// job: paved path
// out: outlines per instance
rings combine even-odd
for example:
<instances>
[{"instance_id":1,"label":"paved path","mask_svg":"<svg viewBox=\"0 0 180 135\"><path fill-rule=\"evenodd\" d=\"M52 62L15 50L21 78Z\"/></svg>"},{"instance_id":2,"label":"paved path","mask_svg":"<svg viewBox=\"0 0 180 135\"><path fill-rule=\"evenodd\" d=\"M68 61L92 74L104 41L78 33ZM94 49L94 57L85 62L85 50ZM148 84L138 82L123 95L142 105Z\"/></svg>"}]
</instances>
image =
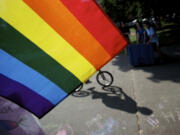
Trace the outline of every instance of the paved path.
<instances>
[{"instance_id":1,"label":"paved path","mask_svg":"<svg viewBox=\"0 0 180 135\"><path fill-rule=\"evenodd\" d=\"M102 88L96 81L96 74L90 79L90 83L85 84L80 94L74 93L67 98L41 119L39 120L31 115L30 113L2 98L0 98L0 135L75 135L180 135L180 58L180 48L175 46L164 48L164 51L174 56L166 64L135 68L130 66L128 56L123 54L120 54L107 64L102 70L106 70L112 73L114 77L114 82L112 86L107 88ZM9 126L4 126L3 122L9 123Z\"/></svg>"},{"instance_id":2,"label":"paved path","mask_svg":"<svg viewBox=\"0 0 180 135\"><path fill-rule=\"evenodd\" d=\"M48 114L40 120L41 127L47 135L176 135L180 134L180 82L180 63L179 59L163 65L157 65L146 67L133 68L129 65L129 61L126 55L121 54L117 56L102 69L107 70L113 74L115 81L111 87L104 89L98 85L95 79L96 74L90 79L91 83L85 85L79 98L77 95L72 95L67 98Z\"/></svg>"},{"instance_id":3,"label":"paved path","mask_svg":"<svg viewBox=\"0 0 180 135\"><path fill-rule=\"evenodd\" d=\"M70 96L61 103L51 112L41 120L42 127L44 127L44 131L49 135L55 135L58 129L60 134L64 130L68 131L67 135L71 135L70 131L74 133L72 135L120 135L120 134L125 135L138 135L138 130L136 111L137 113L136 107L136 103L133 98L134 94L133 90L132 81L129 81L129 78L131 78L131 71L125 73L119 70L118 66L112 66L112 60L108 65L104 67L104 70L110 71L113 75L115 80L112 87L104 90L96 82L95 75L90 79L91 83L85 85L81 92L85 96L79 97L72 95ZM117 92L111 92L113 88ZM123 95L121 91L123 91Z\"/></svg>"}]
</instances>

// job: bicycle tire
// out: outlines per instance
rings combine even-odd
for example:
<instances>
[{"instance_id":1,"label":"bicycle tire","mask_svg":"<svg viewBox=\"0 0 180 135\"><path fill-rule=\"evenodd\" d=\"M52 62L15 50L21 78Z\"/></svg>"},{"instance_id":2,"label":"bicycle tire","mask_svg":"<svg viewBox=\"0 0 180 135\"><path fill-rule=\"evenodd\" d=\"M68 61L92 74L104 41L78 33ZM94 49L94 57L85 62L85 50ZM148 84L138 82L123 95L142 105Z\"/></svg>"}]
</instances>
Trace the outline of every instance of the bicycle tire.
<instances>
[{"instance_id":1,"label":"bicycle tire","mask_svg":"<svg viewBox=\"0 0 180 135\"><path fill-rule=\"evenodd\" d=\"M85 97L90 95L90 93L86 91L80 90L82 91L78 90L80 91L76 91L72 93L72 96L77 97Z\"/></svg>"},{"instance_id":2,"label":"bicycle tire","mask_svg":"<svg viewBox=\"0 0 180 135\"><path fill-rule=\"evenodd\" d=\"M78 86L75 90L75 92L76 92L80 91L83 87L83 82L82 84Z\"/></svg>"},{"instance_id":3,"label":"bicycle tire","mask_svg":"<svg viewBox=\"0 0 180 135\"><path fill-rule=\"evenodd\" d=\"M99 71L99 72L96 77L97 82L102 86L104 87L111 86L113 82L113 77L111 73L107 71Z\"/></svg>"}]
</instances>

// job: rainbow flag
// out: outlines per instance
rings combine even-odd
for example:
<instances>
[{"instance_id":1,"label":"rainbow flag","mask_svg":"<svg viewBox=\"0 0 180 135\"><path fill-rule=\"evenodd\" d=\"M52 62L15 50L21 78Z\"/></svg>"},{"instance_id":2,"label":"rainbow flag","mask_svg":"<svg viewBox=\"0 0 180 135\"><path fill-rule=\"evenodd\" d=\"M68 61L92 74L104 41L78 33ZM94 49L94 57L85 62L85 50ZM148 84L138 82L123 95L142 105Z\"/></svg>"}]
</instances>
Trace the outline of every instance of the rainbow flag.
<instances>
[{"instance_id":1,"label":"rainbow flag","mask_svg":"<svg viewBox=\"0 0 180 135\"><path fill-rule=\"evenodd\" d=\"M48 112L66 97L77 87L84 82L109 61L125 47L127 43L125 39L122 35L98 6L95 1L91 0L0 0L0 95L18 104L31 112L40 118Z\"/></svg>"}]
</instances>

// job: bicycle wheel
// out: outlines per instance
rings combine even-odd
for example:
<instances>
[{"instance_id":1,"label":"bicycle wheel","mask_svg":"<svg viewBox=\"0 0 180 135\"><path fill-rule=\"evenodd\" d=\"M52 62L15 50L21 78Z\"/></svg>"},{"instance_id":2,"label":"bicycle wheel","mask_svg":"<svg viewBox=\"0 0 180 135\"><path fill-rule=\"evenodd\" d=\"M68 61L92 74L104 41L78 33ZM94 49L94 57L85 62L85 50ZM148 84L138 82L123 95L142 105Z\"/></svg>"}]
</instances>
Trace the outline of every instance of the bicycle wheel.
<instances>
[{"instance_id":1,"label":"bicycle wheel","mask_svg":"<svg viewBox=\"0 0 180 135\"><path fill-rule=\"evenodd\" d=\"M102 86L105 87L110 86L113 82L113 78L112 74L106 71L99 71L99 72L96 77L97 82Z\"/></svg>"},{"instance_id":2,"label":"bicycle wheel","mask_svg":"<svg viewBox=\"0 0 180 135\"><path fill-rule=\"evenodd\" d=\"M75 92L76 92L80 91L83 87L83 84L79 85L75 90Z\"/></svg>"},{"instance_id":3,"label":"bicycle wheel","mask_svg":"<svg viewBox=\"0 0 180 135\"><path fill-rule=\"evenodd\" d=\"M72 96L77 97L85 97L89 95L90 95L90 93L86 91L80 90L82 91L76 91L72 93Z\"/></svg>"}]
</instances>

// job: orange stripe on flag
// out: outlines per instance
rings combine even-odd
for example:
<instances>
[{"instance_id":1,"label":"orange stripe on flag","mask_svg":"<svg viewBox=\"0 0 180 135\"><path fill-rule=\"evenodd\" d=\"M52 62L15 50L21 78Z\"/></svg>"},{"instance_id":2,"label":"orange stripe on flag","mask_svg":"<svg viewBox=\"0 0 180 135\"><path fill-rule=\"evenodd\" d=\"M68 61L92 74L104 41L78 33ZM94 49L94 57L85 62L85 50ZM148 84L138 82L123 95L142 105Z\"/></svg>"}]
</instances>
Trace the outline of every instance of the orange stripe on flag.
<instances>
[{"instance_id":1,"label":"orange stripe on flag","mask_svg":"<svg viewBox=\"0 0 180 135\"><path fill-rule=\"evenodd\" d=\"M109 54L113 57L123 50L124 46L125 48L127 44L127 42L122 34L115 26L110 19L101 9L95 1L96 0L60 0L68 9L79 21L95 38L103 47Z\"/></svg>"},{"instance_id":2,"label":"orange stripe on flag","mask_svg":"<svg viewBox=\"0 0 180 135\"><path fill-rule=\"evenodd\" d=\"M23 1L27 4L41 17L58 33L68 42L84 57L97 69L99 69L112 58L111 57L104 49L101 45L87 30L72 14L63 4L60 0L45 0L41 1L37 0L25 0Z\"/></svg>"}]
</instances>

